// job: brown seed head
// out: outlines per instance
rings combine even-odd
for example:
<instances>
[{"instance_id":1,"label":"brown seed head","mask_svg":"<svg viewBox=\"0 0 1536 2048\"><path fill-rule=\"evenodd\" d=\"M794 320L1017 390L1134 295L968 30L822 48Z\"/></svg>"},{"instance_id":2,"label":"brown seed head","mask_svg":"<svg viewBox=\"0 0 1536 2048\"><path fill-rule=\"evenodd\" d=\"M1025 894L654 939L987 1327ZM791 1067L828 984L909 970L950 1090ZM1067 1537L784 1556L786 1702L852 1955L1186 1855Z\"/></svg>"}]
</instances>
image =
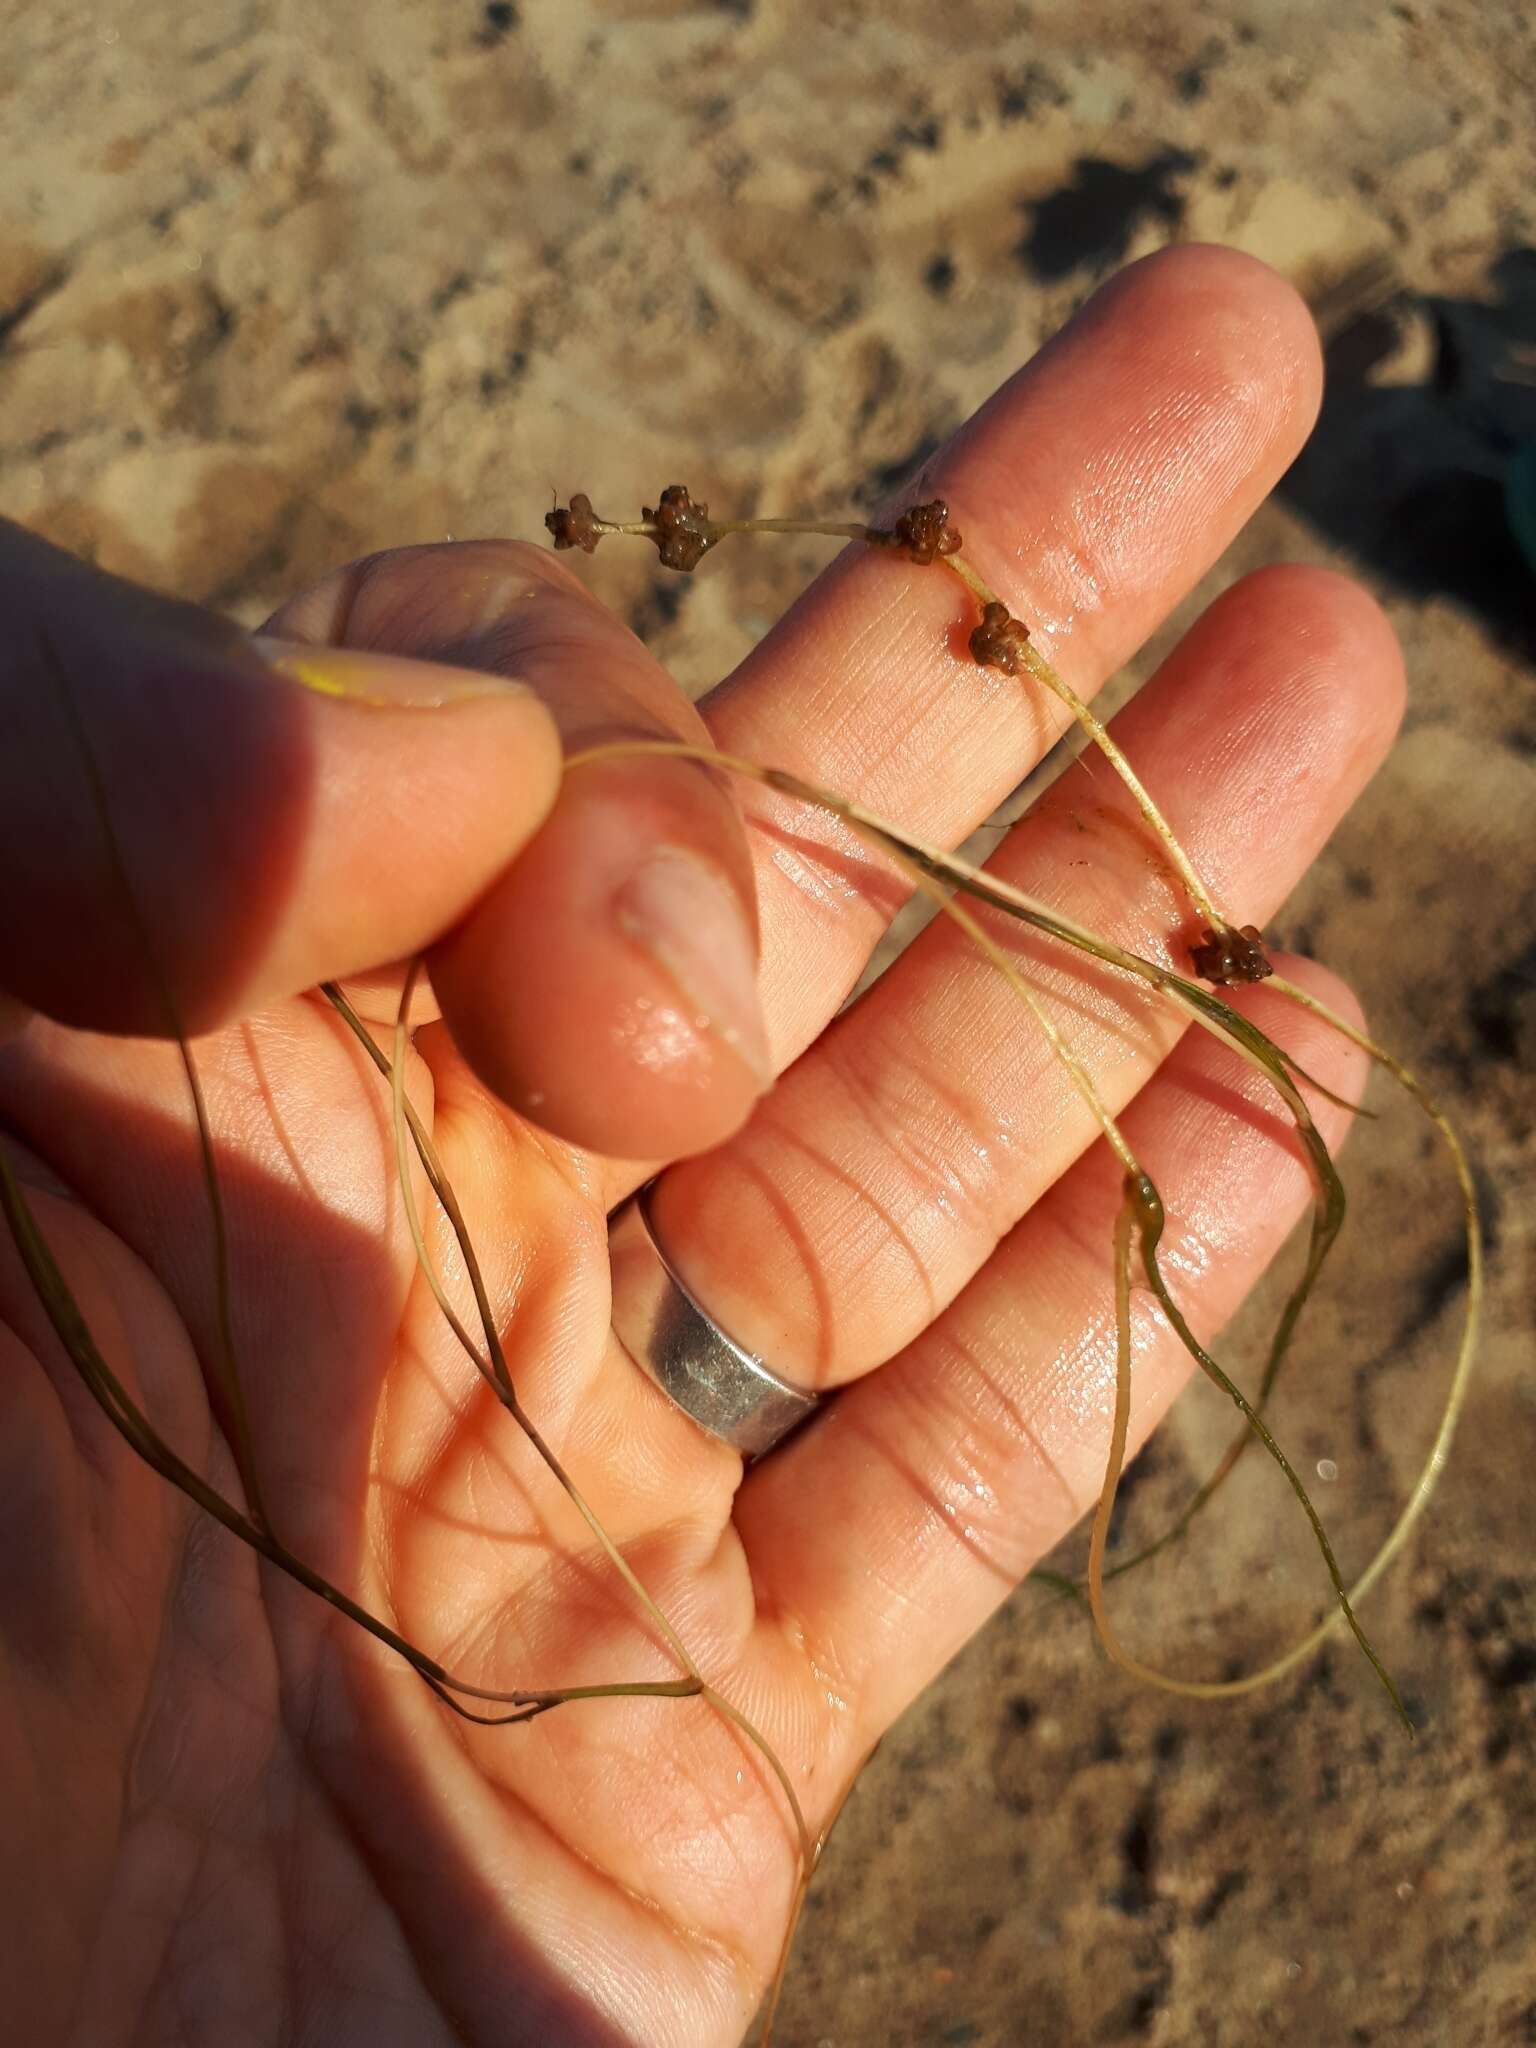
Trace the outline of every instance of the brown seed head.
<instances>
[{"instance_id":1,"label":"brown seed head","mask_svg":"<svg viewBox=\"0 0 1536 2048\"><path fill-rule=\"evenodd\" d=\"M961 534L950 523L947 503L940 498L910 508L899 516L889 533L873 532L870 537L893 549L902 551L916 564L927 565L937 557L957 553L962 544Z\"/></svg>"},{"instance_id":2,"label":"brown seed head","mask_svg":"<svg viewBox=\"0 0 1536 2048\"><path fill-rule=\"evenodd\" d=\"M984 606L981 619L970 635L969 644L972 656L979 665L996 667L1010 674L1017 674L1024 662L1024 649L1029 637L1028 628L1010 615L1005 605L998 601L990 601Z\"/></svg>"},{"instance_id":3,"label":"brown seed head","mask_svg":"<svg viewBox=\"0 0 1536 2048\"><path fill-rule=\"evenodd\" d=\"M1247 925L1241 928L1204 929L1198 942L1191 946L1190 953L1195 970L1202 978L1219 987L1256 983L1270 976L1274 971L1261 933L1254 925Z\"/></svg>"},{"instance_id":4,"label":"brown seed head","mask_svg":"<svg viewBox=\"0 0 1536 2048\"><path fill-rule=\"evenodd\" d=\"M642 519L659 529L653 536L663 565L682 572L691 571L720 537L710 531L707 506L693 501L685 485L674 484L663 490L657 508L643 508Z\"/></svg>"},{"instance_id":5,"label":"brown seed head","mask_svg":"<svg viewBox=\"0 0 1536 2048\"><path fill-rule=\"evenodd\" d=\"M556 507L545 516L545 523L557 550L578 547L590 554L594 552L601 536L601 529L588 495L579 493L573 495L568 507Z\"/></svg>"}]
</instances>

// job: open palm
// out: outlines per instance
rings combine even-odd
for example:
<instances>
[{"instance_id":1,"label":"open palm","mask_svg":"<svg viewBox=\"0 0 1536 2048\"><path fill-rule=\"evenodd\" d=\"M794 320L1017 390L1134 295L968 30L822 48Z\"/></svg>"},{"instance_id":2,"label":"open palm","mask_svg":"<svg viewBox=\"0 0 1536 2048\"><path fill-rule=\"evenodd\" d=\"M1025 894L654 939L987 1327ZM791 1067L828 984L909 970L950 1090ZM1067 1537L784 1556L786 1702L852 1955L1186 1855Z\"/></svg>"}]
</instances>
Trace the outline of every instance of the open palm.
<instances>
[{"instance_id":1,"label":"open palm","mask_svg":"<svg viewBox=\"0 0 1536 2048\"><path fill-rule=\"evenodd\" d=\"M1060 731L1056 708L964 658L957 587L945 574L850 550L696 717L637 643L547 553L500 541L401 551L346 570L285 608L270 630L314 647L332 697L291 687L230 631L104 581L16 535L0 570L10 617L35 623L70 677L158 964L196 1038L229 1214L234 1325L267 1510L286 1544L468 1683L499 1690L674 1677L678 1667L543 1466L462 1354L418 1275L396 1183L387 1089L314 984L338 976L383 1033L408 955L429 956L407 1081L469 1220L519 1397L710 1679L775 1745L816 1827L871 1744L1085 1506L1103 1466L1111 1349L1107 1248L1118 1173L1029 1021L948 929L930 930L852 1011L836 1015L892 908L891 888L820 820L677 763L622 762L559 775L559 747L614 733L685 733L849 791L932 840L959 841ZM794 1830L762 1757L698 1698L574 1702L515 1729L468 1726L387 1651L215 1528L137 1462L78 1386L7 1243L0 1264L0 1773L21 1854L7 1863L2 1991L26 2041L732 2043L771 1974L797 1871ZM1268 271L1222 251L1185 249L1126 272L936 458L922 486L949 499L970 553L1085 695L1126 658L1216 556L1296 452L1317 404L1317 355L1304 308ZM240 1487L201 1369L219 1342L206 1192L177 1049L164 1021L73 747L23 629L2 657L16 740L0 770L9 890L0 977L34 1016L0 1051L0 1104L34 1208L104 1352L170 1443L230 1495ZM1270 915L1390 744L1401 684L1390 633L1363 595L1320 571L1267 570L1218 599L1115 730L1226 906L1245 921ZM1039 954L1037 972L1165 1194L1169 1269L1197 1329L1219 1325L1280 1243L1307 1190L1256 1089L1138 996ZM842 1391L806 1429L750 1470L666 1401L609 1335L608 1211L667 1160L656 1211L669 1250L720 1322L791 1378ZM1177 954L1184 912L1117 783L1080 763L995 855L1003 872L1127 944ZM1346 1093L1359 1063L1261 991L1243 1004ZM1138 1440L1173 1396L1184 1366L1148 1318L1136 1359ZM760 1014L731 965L756 887ZM417 1182L437 1263L468 1308L456 1245ZM658 846L676 855L659 892L627 899L625 878ZM686 897L710 946L660 929ZM533 694L487 692L474 673L520 677Z\"/></svg>"}]
</instances>

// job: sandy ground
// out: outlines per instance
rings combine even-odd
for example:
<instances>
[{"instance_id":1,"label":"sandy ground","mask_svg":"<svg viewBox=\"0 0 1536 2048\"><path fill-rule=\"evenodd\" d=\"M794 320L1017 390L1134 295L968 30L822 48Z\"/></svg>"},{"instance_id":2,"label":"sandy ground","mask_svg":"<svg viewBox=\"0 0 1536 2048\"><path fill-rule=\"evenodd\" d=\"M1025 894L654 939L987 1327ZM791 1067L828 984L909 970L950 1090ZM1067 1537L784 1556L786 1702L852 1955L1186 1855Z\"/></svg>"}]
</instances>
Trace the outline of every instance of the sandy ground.
<instances>
[{"instance_id":1,"label":"sandy ground","mask_svg":"<svg viewBox=\"0 0 1536 2048\"><path fill-rule=\"evenodd\" d=\"M1481 1374L1433 1517L1371 1609L1372 1624L1424 1730L1404 1743L1356 1659L1337 1649L1279 1690L1217 1710L1138 1690L1099 1661L1079 1616L1027 1589L890 1739L848 1812L808 1920L782 2032L790 2044L1498 2044L1536 2041L1536 1617L1532 1589L1532 1066L1536 1048L1534 589L1500 523L1498 471L1512 436L1536 434L1536 40L1510 0L1236 0L1233 6L906 0L798 9L778 0L371 4L371 0L150 0L86 9L0 4L0 442L4 510L111 565L254 619L295 584L368 547L477 532L536 535L554 487L623 506L679 473L718 508L860 504L910 470L1116 263L1178 237L1234 241L1285 268L1320 305L1331 332L1332 396L1313 449L1193 602L1260 561L1339 563L1379 592L1408 648L1413 704L1398 753L1276 927L1353 977L1379 1030L1444 1093L1474 1145L1492 1219L1493 1283ZM1358 1218L1279 1423L1317 1487L1345 1557L1366 1557L1428 1442L1463 1299L1455 1201L1429 1177L1424 1129L1383 1092L1388 1118L1351 1150ZM1253 1465L1200 1543L1141 1586L1127 1622L1139 1645L1185 1668L1249 1662L1311 1617L1319 1573L1274 1484ZM702 687L746 651L824 556L815 543L722 553L692 585L663 578L647 550L605 551L592 576L688 683ZM1157 1529L1223 1439L1218 1407L1194 1396L1141 1465L1127 1510L1133 1530Z\"/></svg>"}]
</instances>

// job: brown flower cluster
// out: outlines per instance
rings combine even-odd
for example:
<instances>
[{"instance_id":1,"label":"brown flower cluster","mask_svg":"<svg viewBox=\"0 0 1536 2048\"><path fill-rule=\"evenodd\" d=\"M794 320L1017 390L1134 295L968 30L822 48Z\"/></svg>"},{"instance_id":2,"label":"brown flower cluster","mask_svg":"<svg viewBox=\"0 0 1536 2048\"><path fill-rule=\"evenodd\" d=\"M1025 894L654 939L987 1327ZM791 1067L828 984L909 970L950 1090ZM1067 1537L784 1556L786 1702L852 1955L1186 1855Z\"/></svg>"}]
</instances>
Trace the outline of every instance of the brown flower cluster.
<instances>
[{"instance_id":1,"label":"brown flower cluster","mask_svg":"<svg viewBox=\"0 0 1536 2048\"><path fill-rule=\"evenodd\" d=\"M972 656L979 665L995 667L1009 674L1018 674L1024 663L1024 649L1029 637L1028 627L1013 617L1003 603L994 600L985 604L980 621L969 636L969 645Z\"/></svg>"},{"instance_id":2,"label":"brown flower cluster","mask_svg":"<svg viewBox=\"0 0 1536 2048\"><path fill-rule=\"evenodd\" d=\"M1241 927L1205 928L1198 942L1191 946L1190 954L1195 970L1203 979L1219 987L1260 982L1274 972L1260 930L1251 924Z\"/></svg>"},{"instance_id":3,"label":"brown flower cluster","mask_svg":"<svg viewBox=\"0 0 1536 2048\"><path fill-rule=\"evenodd\" d=\"M595 514L589 497L584 493L573 494L568 507L556 507L545 516L545 523L556 549L580 548L590 554L594 552L602 533L602 527Z\"/></svg>"},{"instance_id":4,"label":"brown flower cluster","mask_svg":"<svg viewBox=\"0 0 1536 2048\"><path fill-rule=\"evenodd\" d=\"M681 572L691 572L724 535L709 518L707 505L695 502L684 484L671 484L662 491L657 506L643 508L643 525L613 526L597 517L586 494L573 494L568 507L555 507L544 520L557 549L580 548L590 554L607 530L642 534L657 546L662 565ZM776 530L860 534L869 544L902 554L918 566L961 553L962 537L950 521L948 502L937 497L904 510L889 529L781 521L766 522ZM1264 981L1274 970L1258 927L1206 926L1189 949L1194 971L1214 987L1227 987ZM987 597L968 642L975 663L1015 676L1029 667L1029 628L998 599ZM986 588L961 563L955 563L968 585L980 595ZM751 530L752 522L727 522L728 531Z\"/></svg>"},{"instance_id":5,"label":"brown flower cluster","mask_svg":"<svg viewBox=\"0 0 1536 2048\"><path fill-rule=\"evenodd\" d=\"M940 498L912 507L902 513L890 531L872 530L869 537L872 542L904 553L916 564L926 566L939 557L958 553L963 543L958 530L950 524L947 502Z\"/></svg>"},{"instance_id":6,"label":"brown flower cluster","mask_svg":"<svg viewBox=\"0 0 1536 2048\"><path fill-rule=\"evenodd\" d=\"M707 506L693 501L685 485L675 484L664 488L656 508L643 508L642 518L658 530L649 536L656 542L662 565L682 572L691 571L720 537L711 530Z\"/></svg>"}]
</instances>

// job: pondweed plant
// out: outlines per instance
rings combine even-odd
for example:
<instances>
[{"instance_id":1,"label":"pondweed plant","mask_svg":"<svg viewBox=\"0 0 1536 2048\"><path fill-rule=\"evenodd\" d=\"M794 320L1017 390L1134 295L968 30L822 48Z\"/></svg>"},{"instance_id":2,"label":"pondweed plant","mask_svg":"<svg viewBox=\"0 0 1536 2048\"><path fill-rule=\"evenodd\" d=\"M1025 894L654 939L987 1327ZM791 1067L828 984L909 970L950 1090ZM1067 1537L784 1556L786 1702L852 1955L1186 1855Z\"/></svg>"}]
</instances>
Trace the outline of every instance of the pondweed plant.
<instances>
[{"instance_id":1,"label":"pondweed plant","mask_svg":"<svg viewBox=\"0 0 1536 2048\"><path fill-rule=\"evenodd\" d=\"M1472 1370L1481 1287L1480 1228L1475 1184L1456 1134L1422 1084L1388 1050L1273 971L1261 933L1220 906L1115 741L965 557L962 537L942 500L908 508L890 527L803 519L715 520L677 484L633 522L604 520L581 494L547 516L555 546L592 551L605 536L636 535L656 545L664 566L687 574L728 535L752 533L820 534L886 550L955 579L969 616L972 659L1057 696L1129 790L1153 843L1202 922L1185 973L1123 948L957 855L926 843L845 796L775 768L684 741L628 740L585 748L564 763L570 777L600 760L648 754L687 758L721 775L750 780L840 822L966 933L1034 1020L1120 1165L1123 1190L1109 1251L1114 1281L1115 1395L1110 1447L1093 1522L1085 1586L1053 1581L1084 1598L1108 1656L1140 1679L1169 1691L1214 1699L1275 1682L1340 1626L1350 1630L1407 1729L1413 1725L1385 1666L1356 1611L1422 1515L1445 1460ZM1303 1091L1322 1088L1285 1049L1230 1005L1221 990L1262 979L1362 1049L1412 1097L1447 1147L1464 1203L1468 1272L1465 1324L1439 1424L1418 1478L1379 1551L1350 1586L1306 1488L1265 1419L1271 1396L1344 1219L1345 1192ZM415 968L406 973L391 1046L383 1048L337 984L323 990L389 1090L401 1199L423 1277L460 1346L576 1509L678 1668L674 1678L493 1691L467 1682L297 1555L274 1528L265 1507L233 1332L228 1236L214 1141L192 1052L164 976L156 972L166 1032L181 1045L210 1210L217 1311L216 1355L207 1363L244 1497L242 1506L225 1497L166 1442L108 1365L11 1168L0 1153L0 1203L34 1289L84 1385L135 1453L242 1542L406 1660L450 1711L480 1723L519 1723L573 1704L618 1697L700 1698L761 1752L780 1789L799 1855L799 1880L765 2024L770 2027L794 1926L831 1825L810 1829L789 1766L736 1703L713 1685L529 1414L510 1373L472 1233L428 1131L404 1089ZM1166 1219L1160 1194L1044 995L1008 951L999 917L1019 922L1069 954L1141 983L1257 1070L1278 1099L1310 1166L1315 1198L1304 1265L1278 1320L1257 1391L1249 1397L1190 1329L1158 1257ZM1150 1669L1122 1646L1107 1606L1106 1585L1183 1535L1254 1441L1275 1461L1308 1521L1332 1590L1327 1610L1301 1640L1258 1671L1213 1682ZM1237 1410L1241 1423L1226 1454L1167 1531L1111 1571L1105 1559L1130 1420L1132 1278L1138 1272L1177 1339ZM147 927L136 910L89 731L74 702L61 662L47 665L85 769L124 900L155 972ZM435 1269L413 1193L413 1153L459 1245L474 1303L472 1321Z\"/></svg>"}]
</instances>

